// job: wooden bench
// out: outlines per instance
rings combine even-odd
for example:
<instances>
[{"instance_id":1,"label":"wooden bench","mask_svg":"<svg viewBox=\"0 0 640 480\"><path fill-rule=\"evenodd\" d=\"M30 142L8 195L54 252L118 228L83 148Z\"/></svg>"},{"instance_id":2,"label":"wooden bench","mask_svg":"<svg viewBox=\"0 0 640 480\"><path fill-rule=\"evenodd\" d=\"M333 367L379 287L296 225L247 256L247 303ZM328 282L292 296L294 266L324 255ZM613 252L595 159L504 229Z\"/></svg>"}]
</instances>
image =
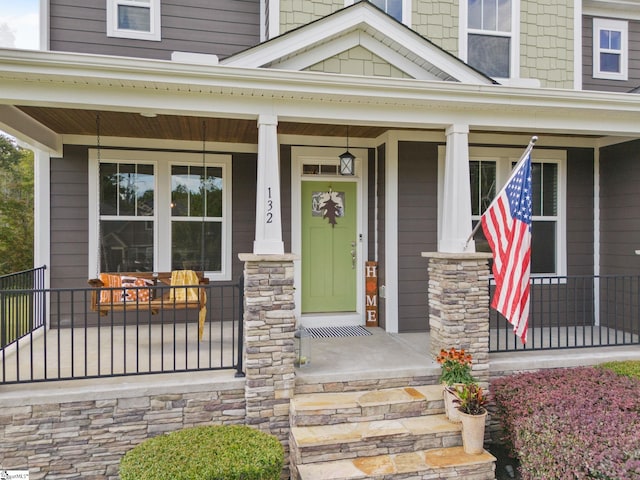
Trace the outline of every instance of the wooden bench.
<instances>
[{"instance_id":1,"label":"wooden bench","mask_svg":"<svg viewBox=\"0 0 640 480\"><path fill-rule=\"evenodd\" d=\"M156 272L156 276L151 272L119 272L111 274L123 277L133 277L150 281L149 293L151 298L143 300L114 301L113 297L123 295L106 295L109 299L104 299L105 295L101 295L107 289L101 279L89 279L88 283L93 289L91 297L91 310L99 312L100 316L105 316L112 312L131 311L135 310L146 311L156 314L161 310L196 309L200 310L206 306L206 293L204 288L198 288L197 300L191 299L176 299L172 292L176 290L194 288L180 285L171 286L172 272ZM115 294L129 290L137 292L141 290L145 290L145 286L137 286L135 287L107 287L109 291ZM207 285L209 280L202 271L197 271L198 285Z\"/></svg>"}]
</instances>

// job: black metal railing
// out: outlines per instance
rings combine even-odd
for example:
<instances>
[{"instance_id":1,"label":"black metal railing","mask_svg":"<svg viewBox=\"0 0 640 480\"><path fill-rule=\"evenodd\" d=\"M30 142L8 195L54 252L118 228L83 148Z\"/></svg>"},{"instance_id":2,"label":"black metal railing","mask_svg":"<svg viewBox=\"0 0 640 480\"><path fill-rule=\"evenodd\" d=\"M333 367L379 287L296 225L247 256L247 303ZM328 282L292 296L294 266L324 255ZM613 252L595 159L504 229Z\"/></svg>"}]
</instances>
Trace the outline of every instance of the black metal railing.
<instances>
[{"instance_id":1,"label":"black metal railing","mask_svg":"<svg viewBox=\"0 0 640 480\"><path fill-rule=\"evenodd\" d=\"M242 317L243 289L239 283L217 283L208 285L171 287L167 286L127 287L130 296L137 300L96 308L96 288L69 289L39 289L32 292L39 294L49 306L48 329L33 331L0 351L0 383L17 383L209 370L236 369L236 375L242 376ZM206 303L200 304L178 294L168 295L170 290L176 291L188 288L206 293ZM116 291L123 293L123 289L101 289ZM203 319L201 336L199 329Z\"/></svg>"},{"instance_id":2,"label":"black metal railing","mask_svg":"<svg viewBox=\"0 0 640 480\"><path fill-rule=\"evenodd\" d=\"M560 276L536 277L531 279L530 298L530 312L528 326L527 344L523 344L513 332L513 326L492 308L490 315L490 352L503 352L521 350L539 350L632 345L640 344L640 276L620 275L603 275L601 276ZM493 295L493 285L490 289L490 295Z\"/></svg>"},{"instance_id":3,"label":"black metal railing","mask_svg":"<svg viewBox=\"0 0 640 480\"><path fill-rule=\"evenodd\" d=\"M39 328L44 326L46 317L46 304L42 293L45 283L45 274L46 266L36 268L3 276L0 276L0 348L4 348Z\"/></svg>"}]
</instances>

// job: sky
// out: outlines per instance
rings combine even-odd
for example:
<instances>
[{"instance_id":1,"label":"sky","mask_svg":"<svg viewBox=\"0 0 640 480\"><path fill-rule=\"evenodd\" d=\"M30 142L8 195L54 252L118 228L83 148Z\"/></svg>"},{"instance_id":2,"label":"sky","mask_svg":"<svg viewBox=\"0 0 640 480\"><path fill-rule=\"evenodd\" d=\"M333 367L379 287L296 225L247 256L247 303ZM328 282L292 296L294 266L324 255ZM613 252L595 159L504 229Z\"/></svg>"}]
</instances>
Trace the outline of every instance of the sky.
<instances>
[{"instance_id":1,"label":"sky","mask_svg":"<svg viewBox=\"0 0 640 480\"><path fill-rule=\"evenodd\" d=\"M39 0L0 0L0 48L39 49L39 31L38 27L39 19Z\"/></svg>"}]
</instances>

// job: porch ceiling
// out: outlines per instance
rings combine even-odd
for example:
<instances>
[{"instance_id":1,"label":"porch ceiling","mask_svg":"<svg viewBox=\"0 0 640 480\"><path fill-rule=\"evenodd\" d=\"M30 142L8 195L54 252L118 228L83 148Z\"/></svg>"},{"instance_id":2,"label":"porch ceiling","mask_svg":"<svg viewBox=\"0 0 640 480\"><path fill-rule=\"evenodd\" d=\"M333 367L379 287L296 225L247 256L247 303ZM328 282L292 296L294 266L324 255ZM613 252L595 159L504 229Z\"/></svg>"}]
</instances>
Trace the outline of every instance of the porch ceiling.
<instances>
[{"instance_id":1,"label":"porch ceiling","mask_svg":"<svg viewBox=\"0 0 640 480\"><path fill-rule=\"evenodd\" d=\"M188 116L164 115L160 114L155 117L145 117L136 113L100 111L100 135L108 137L150 138L168 140L202 141L202 121L206 126L206 141L257 144L258 140L257 124L255 120ZM20 110L51 130L62 135L85 135L96 136L96 121L97 111L61 108L19 106ZM346 136L346 125L332 124L285 122L278 123L278 134L341 137ZM361 138L375 138L391 128L385 127L349 125L349 136Z\"/></svg>"}]
</instances>

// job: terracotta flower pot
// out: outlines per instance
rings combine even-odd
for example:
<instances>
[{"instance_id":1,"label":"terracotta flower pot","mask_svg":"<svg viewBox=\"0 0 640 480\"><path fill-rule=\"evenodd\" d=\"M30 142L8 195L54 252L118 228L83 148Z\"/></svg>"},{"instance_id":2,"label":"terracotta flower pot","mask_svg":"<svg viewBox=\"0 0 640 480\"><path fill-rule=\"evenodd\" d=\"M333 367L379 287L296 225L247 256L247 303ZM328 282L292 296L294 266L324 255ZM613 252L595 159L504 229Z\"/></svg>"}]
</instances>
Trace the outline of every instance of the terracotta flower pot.
<instances>
[{"instance_id":1,"label":"terracotta flower pot","mask_svg":"<svg viewBox=\"0 0 640 480\"><path fill-rule=\"evenodd\" d=\"M474 415L467 414L458 410L459 417L462 423L462 436L464 453L475 455L483 453L484 449L484 437L487 412L485 408L484 414Z\"/></svg>"},{"instance_id":2,"label":"terracotta flower pot","mask_svg":"<svg viewBox=\"0 0 640 480\"><path fill-rule=\"evenodd\" d=\"M447 390L447 385L444 385L443 391L443 395L445 408L445 412L447 416L448 420L454 423L460 423L459 411L454 401L456 397L455 395ZM463 384L455 384L451 387L455 387Z\"/></svg>"}]
</instances>

